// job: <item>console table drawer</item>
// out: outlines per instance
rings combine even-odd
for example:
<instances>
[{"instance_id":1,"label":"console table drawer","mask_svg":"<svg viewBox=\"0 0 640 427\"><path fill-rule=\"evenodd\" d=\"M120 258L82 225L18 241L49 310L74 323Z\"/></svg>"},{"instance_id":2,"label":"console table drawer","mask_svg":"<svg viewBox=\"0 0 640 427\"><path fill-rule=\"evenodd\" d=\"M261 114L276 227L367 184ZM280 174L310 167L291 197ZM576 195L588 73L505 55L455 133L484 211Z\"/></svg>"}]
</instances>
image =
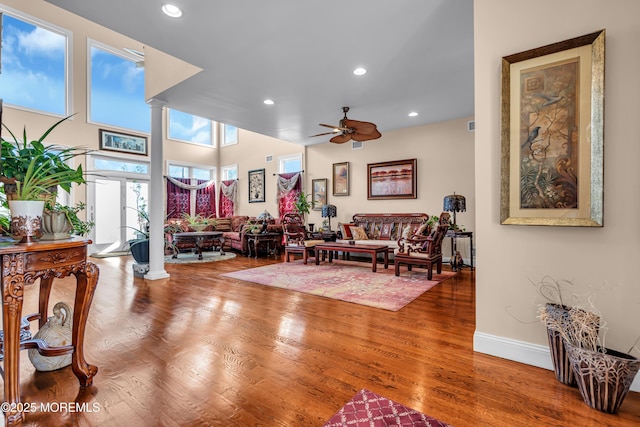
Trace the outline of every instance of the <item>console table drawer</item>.
<instances>
[{"instance_id":1,"label":"console table drawer","mask_svg":"<svg viewBox=\"0 0 640 427\"><path fill-rule=\"evenodd\" d=\"M26 271L32 271L43 270L53 268L57 268L68 265L78 264L86 260L86 247L77 247L75 248L60 249L57 251L35 252L27 252L25 255L25 263L24 267Z\"/></svg>"}]
</instances>

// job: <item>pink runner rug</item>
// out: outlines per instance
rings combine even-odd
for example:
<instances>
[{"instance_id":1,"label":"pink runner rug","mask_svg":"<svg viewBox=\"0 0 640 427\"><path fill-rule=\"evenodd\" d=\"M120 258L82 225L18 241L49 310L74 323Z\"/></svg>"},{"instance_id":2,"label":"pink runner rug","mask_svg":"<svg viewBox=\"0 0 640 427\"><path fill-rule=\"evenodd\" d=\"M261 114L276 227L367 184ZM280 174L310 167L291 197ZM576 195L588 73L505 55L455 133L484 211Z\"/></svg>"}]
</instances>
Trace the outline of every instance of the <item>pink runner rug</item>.
<instances>
[{"instance_id":1,"label":"pink runner rug","mask_svg":"<svg viewBox=\"0 0 640 427\"><path fill-rule=\"evenodd\" d=\"M374 427L393 426L450 427L450 425L381 396L373 392L362 389L334 415L323 427Z\"/></svg>"},{"instance_id":2,"label":"pink runner rug","mask_svg":"<svg viewBox=\"0 0 640 427\"><path fill-rule=\"evenodd\" d=\"M388 270L379 264L376 273L372 272L370 264L365 262L345 261L324 262L317 266L312 263L304 265L301 260L288 263L282 263L223 274L224 276L264 285L292 290L392 311L397 311L437 284L453 276L453 272L444 271L440 274L433 273L433 280L427 280L426 270L415 268L410 272L403 268L400 276L396 278L392 265Z\"/></svg>"}]
</instances>

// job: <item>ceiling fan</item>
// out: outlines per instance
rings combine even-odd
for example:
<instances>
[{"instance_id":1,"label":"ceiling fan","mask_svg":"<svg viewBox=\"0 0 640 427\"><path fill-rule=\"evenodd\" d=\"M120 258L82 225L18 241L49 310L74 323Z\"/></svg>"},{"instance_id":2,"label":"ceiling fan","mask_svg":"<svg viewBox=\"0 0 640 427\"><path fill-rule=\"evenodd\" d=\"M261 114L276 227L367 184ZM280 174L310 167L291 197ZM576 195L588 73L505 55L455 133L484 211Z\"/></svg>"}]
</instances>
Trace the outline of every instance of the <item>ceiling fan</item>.
<instances>
[{"instance_id":1,"label":"ceiling fan","mask_svg":"<svg viewBox=\"0 0 640 427\"><path fill-rule=\"evenodd\" d=\"M310 136L313 137L341 133L330 139L330 142L341 144L346 142L352 139L356 141L365 141L380 138L381 134L377 129L376 125L372 123L348 119L347 114L349 107L343 107L344 118L340 120L339 125L335 126L321 123L320 126L328 127L334 129L332 132L327 132Z\"/></svg>"}]
</instances>

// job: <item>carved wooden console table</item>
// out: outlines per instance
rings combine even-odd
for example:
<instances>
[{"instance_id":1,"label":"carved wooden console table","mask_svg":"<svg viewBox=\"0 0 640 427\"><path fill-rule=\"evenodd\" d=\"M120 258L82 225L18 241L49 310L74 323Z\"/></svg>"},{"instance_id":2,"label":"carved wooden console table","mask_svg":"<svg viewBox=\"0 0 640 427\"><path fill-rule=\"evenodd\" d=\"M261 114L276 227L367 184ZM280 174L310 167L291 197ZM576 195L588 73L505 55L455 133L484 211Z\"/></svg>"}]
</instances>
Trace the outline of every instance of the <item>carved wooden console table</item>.
<instances>
[{"instance_id":1,"label":"carved wooden console table","mask_svg":"<svg viewBox=\"0 0 640 427\"><path fill-rule=\"evenodd\" d=\"M4 413L6 426L21 424L24 419L20 397L20 349L35 348L44 356L58 356L72 353L72 369L82 387L91 385L98 368L87 363L84 357L83 346L86 321L99 276L99 269L95 264L86 261L87 245L92 241L81 239L71 239L58 242L40 242L25 244L8 244L0 245L0 255L2 259L3 342L0 348L3 359L5 405L9 410ZM75 275L77 283L73 314L72 345L60 347L48 347L45 341L33 339L22 317L23 295L25 285L30 285L40 278L39 303L39 313L25 317L28 321L39 319L40 328L47 322L48 304L54 278L66 277L71 274Z\"/></svg>"}]
</instances>

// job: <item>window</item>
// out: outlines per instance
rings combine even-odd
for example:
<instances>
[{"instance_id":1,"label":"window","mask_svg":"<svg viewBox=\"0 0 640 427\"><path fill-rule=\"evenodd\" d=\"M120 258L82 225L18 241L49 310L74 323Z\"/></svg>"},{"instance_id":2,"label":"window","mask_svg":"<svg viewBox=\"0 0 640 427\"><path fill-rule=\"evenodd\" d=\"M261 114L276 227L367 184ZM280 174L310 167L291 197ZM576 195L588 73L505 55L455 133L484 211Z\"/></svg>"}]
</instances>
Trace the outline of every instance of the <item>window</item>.
<instances>
[{"instance_id":1,"label":"window","mask_svg":"<svg viewBox=\"0 0 640 427\"><path fill-rule=\"evenodd\" d=\"M238 179L238 170L237 165L231 165L227 166L223 166L221 170L221 180L229 180Z\"/></svg>"},{"instance_id":2,"label":"window","mask_svg":"<svg viewBox=\"0 0 640 427\"><path fill-rule=\"evenodd\" d=\"M215 168L201 168L192 166L172 164L168 165L169 176L176 178L191 178L201 180L211 180L215 175Z\"/></svg>"},{"instance_id":3,"label":"window","mask_svg":"<svg viewBox=\"0 0 640 427\"><path fill-rule=\"evenodd\" d=\"M278 157L279 165L279 173L286 173L297 172L302 171L302 154L293 154L295 155L284 156Z\"/></svg>"},{"instance_id":4,"label":"window","mask_svg":"<svg viewBox=\"0 0 640 427\"><path fill-rule=\"evenodd\" d=\"M144 175L149 175L149 164L145 162L138 162L115 159L103 157L95 157L94 162L94 170L113 171Z\"/></svg>"},{"instance_id":5,"label":"window","mask_svg":"<svg viewBox=\"0 0 640 427\"><path fill-rule=\"evenodd\" d=\"M168 138L180 141L205 145L211 146L215 146L212 135L212 121L207 119L172 109L168 109L168 130L167 132Z\"/></svg>"},{"instance_id":6,"label":"window","mask_svg":"<svg viewBox=\"0 0 640 427\"><path fill-rule=\"evenodd\" d=\"M90 66L89 93L90 100L89 121L93 123L102 124L145 133L150 133L150 107L145 103L144 87L145 71L138 58L99 44L93 41L89 41Z\"/></svg>"},{"instance_id":7,"label":"window","mask_svg":"<svg viewBox=\"0 0 640 427\"><path fill-rule=\"evenodd\" d=\"M234 126L225 124L221 124L222 130L222 140L221 145L224 146L238 144L238 128Z\"/></svg>"},{"instance_id":8,"label":"window","mask_svg":"<svg viewBox=\"0 0 640 427\"><path fill-rule=\"evenodd\" d=\"M22 14L5 9L0 6L2 33L2 49L0 83L0 91L5 104L21 108L65 116L71 111L67 70L71 69L69 49L71 33Z\"/></svg>"}]
</instances>

